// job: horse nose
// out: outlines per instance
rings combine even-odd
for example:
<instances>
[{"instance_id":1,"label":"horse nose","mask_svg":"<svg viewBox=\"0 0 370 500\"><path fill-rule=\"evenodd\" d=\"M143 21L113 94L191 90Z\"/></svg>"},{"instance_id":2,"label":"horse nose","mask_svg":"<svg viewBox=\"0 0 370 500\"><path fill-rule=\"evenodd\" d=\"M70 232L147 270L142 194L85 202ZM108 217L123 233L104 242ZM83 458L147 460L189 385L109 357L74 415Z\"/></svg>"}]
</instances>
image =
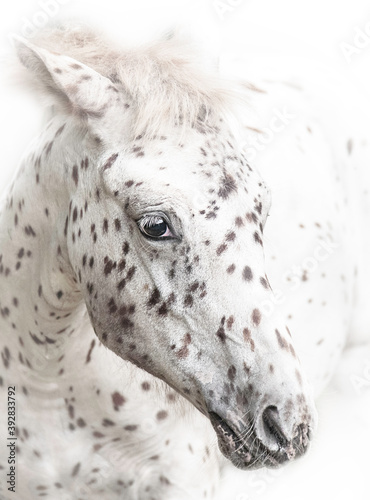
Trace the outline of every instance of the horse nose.
<instances>
[{"instance_id":1,"label":"horse nose","mask_svg":"<svg viewBox=\"0 0 370 500\"><path fill-rule=\"evenodd\" d=\"M303 422L298 423L291 429L286 428L286 423L283 422L276 406L267 406L262 413L262 430L260 438L262 442L279 464L305 454L308 447L310 438L310 426Z\"/></svg>"},{"instance_id":2,"label":"horse nose","mask_svg":"<svg viewBox=\"0 0 370 500\"><path fill-rule=\"evenodd\" d=\"M276 406L269 406L262 412L263 431L265 444L270 448L272 443L276 449L276 444L280 448L284 448L288 446L289 442L282 428L282 424L280 419L278 410Z\"/></svg>"}]
</instances>

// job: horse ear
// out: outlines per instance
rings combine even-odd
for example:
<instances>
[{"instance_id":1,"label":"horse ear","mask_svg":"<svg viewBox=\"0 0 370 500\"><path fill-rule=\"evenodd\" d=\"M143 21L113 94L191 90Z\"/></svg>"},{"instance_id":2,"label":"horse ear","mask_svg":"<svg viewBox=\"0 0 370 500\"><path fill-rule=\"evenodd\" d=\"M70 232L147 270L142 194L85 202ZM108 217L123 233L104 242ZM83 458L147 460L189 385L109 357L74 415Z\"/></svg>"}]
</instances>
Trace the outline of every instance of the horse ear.
<instances>
[{"instance_id":1,"label":"horse ear","mask_svg":"<svg viewBox=\"0 0 370 500\"><path fill-rule=\"evenodd\" d=\"M84 64L70 57L52 52L37 46L18 36L13 37L18 57L23 65L33 76L44 95L50 96L55 103L68 111L86 119L93 123L109 114L109 109L117 114L117 106L124 106L114 85L110 80ZM101 125L97 128L102 129Z\"/></svg>"}]
</instances>

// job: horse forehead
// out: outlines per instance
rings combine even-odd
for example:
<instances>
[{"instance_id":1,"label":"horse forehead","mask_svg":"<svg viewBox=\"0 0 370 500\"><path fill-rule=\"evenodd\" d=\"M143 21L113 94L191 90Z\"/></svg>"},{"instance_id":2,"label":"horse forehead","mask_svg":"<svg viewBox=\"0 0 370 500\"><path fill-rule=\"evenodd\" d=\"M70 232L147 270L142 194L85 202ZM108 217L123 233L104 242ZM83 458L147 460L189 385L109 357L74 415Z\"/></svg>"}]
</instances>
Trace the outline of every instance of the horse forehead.
<instances>
[{"instance_id":1,"label":"horse forehead","mask_svg":"<svg viewBox=\"0 0 370 500\"><path fill-rule=\"evenodd\" d=\"M126 157L125 166L122 173L123 177L131 175L134 179L138 177L157 181L152 185L154 190L156 185L165 186L169 188L179 186L182 191L187 188L192 190L198 189L211 195L219 193L221 197L228 198L227 191L247 194L263 197L268 189L257 171L249 166L246 158L242 151L238 151L238 145L221 136L218 140L214 133L210 136L198 134L185 138L182 143L167 136L162 136L146 142L133 143L129 150L125 151Z\"/></svg>"}]
</instances>

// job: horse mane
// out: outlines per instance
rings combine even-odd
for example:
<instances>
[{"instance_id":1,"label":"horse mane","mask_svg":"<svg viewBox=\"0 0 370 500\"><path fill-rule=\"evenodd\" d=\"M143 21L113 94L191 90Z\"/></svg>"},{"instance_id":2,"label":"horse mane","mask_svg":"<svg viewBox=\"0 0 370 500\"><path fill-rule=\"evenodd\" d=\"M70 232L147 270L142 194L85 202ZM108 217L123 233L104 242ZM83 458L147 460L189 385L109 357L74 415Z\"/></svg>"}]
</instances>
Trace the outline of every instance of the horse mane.
<instances>
[{"instance_id":1,"label":"horse mane","mask_svg":"<svg viewBox=\"0 0 370 500\"><path fill-rule=\"evenodd\" d=\"M164 126L183 125L181 127L212 126L221 118L225 119L235 114L231 110L245 101L245 87L239 86L234 82L224 79L215 71L204 70L205 62L200 59L199 52L192 43L177 36L167 37L152 43L133 48L120 47L92 29L81 27L67 27L50 28L36 36L31 42L41 47L71 57L88 66L115 83L121 84L135 105L134 134L158 134Z\"/></svg>"}]
</instances>

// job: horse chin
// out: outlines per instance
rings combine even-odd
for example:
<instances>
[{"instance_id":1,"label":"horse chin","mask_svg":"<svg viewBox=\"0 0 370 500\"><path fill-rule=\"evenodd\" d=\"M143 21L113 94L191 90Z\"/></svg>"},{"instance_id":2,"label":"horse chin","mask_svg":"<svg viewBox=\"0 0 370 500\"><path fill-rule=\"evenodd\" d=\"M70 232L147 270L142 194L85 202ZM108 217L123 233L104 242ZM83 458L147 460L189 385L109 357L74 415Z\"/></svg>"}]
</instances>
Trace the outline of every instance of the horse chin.
<instances>
[{"instance_id":1,"label":"horse chin","mask_svg":"<svg viewBox=\"0 0 370 500\"><path fill-rule=\"evenodd\" d=\"M218 440L218 445L221 452L227 459L231 461L234 466L240 469L256 469L264 466L262 462L252 455L246 444L240 436L220 417L214 413L210 413L209 416L211 423L216 433Z\"/></svg>"},{"instance_id":2,"label":"horse chin","mask_svg":"<svg viewBox=\"0 0 370 500\"><path fill-rule=\"evenodd\" d=\"M250 453L248 451L243 454L243 450L236 452L226 448L220 441L220 437L218 440L219 448L224 457L228 459L236 468L243 470L254 470L262 468L266 465L257 459L251 457Z\"/></svg>"}]
</instances>

